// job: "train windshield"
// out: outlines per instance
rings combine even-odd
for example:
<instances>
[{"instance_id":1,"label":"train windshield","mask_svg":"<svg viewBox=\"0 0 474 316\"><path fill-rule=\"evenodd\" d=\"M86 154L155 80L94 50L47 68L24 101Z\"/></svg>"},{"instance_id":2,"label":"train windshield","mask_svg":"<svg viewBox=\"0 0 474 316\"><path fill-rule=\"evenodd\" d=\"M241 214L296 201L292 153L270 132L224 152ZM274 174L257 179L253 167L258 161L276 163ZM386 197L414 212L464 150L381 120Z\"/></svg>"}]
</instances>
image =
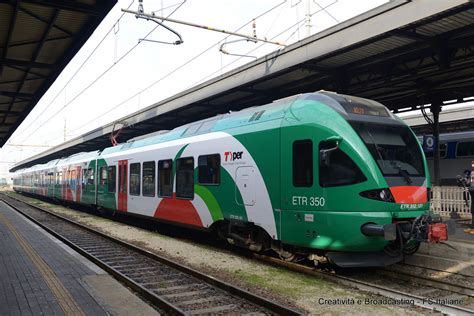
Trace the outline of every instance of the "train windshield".
<instances>
[{"instance_id":1,"label":"train windshield","mask_svg":"<svg viewBox=\"0 0 474 316\"><path fill-rule=\"evenodd\" d=\"M417 140L409 128L404 125L388 125L355 121L350 121L350 123L367 146L371 154L377 163L384 176L401 176L407 179L412 176L425 176L423 157Z\"/></svg>"}]
</instances>

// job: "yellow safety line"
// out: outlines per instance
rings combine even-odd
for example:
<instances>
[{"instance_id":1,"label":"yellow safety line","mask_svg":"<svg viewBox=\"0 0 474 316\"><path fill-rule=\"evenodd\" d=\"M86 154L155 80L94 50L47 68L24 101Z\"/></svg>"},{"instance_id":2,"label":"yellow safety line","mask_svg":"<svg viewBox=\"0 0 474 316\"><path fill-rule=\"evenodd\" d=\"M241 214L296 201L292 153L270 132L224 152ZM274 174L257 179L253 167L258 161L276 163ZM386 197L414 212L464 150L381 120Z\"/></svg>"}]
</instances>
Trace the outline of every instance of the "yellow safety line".
<instances>
[{"instance_id":1,"label":"yellow safety line","mask_svg":"<svg viewBox=\"0 0 474 316\"><path fill-rule=\"evenodd\" d=\"M12 233L24 250L30 259L37 268L38 270L56 298L60 306L66 315L85 315L81 308L76 302L69 292L64 286L55 273L27 241L3 214L0 213L0 223L3 223Z\"/></svg>"}]
</instances>

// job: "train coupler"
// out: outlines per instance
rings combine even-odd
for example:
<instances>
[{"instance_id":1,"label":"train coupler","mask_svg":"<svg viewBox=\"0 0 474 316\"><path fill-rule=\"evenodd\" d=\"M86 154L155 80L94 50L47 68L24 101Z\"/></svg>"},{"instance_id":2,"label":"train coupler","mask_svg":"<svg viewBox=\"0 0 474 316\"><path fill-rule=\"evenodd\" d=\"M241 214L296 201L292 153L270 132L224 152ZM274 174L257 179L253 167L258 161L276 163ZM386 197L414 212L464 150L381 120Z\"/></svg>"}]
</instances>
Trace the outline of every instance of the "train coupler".
<instances>
[{"instance_id":1,"label":"train coupler","mask_svg":"<svg viewBox=\"0 0 474 316\"><path fill-rule=\"evenodd\" d=\"M427 241L430 243L438 243L441 241L447 241L448 239L448 224L437 223L436 224L432 224L428 225L428 237Z\"/></svg>"}]
</instances>

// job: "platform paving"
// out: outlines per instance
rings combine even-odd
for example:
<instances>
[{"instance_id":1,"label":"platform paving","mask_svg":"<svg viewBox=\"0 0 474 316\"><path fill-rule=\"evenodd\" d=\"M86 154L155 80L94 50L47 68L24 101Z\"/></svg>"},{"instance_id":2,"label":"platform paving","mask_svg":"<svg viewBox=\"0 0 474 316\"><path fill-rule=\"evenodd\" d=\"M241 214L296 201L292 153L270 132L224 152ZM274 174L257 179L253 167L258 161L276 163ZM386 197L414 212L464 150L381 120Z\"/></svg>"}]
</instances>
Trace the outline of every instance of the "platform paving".
<instances>
[{"instance_id":1,"label":"platform paving","mask_svg":"<svg viewBox=\"0 0 474 316\"><path fill-rule=\"evenodd\" d=\"M31 223L22 216L0 201L0 315L134 315L154 315L158 313L102 270L61 242L48 234L38 226Z\"/></svg>"}]
</instances>

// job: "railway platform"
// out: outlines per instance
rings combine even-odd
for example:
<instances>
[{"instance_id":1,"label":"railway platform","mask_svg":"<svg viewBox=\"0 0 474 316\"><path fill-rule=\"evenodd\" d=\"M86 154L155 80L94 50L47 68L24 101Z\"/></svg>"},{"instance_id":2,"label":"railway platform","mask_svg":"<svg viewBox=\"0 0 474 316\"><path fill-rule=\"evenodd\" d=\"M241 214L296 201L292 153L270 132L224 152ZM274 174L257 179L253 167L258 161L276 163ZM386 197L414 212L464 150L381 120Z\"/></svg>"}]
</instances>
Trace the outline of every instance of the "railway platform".
<instances>
[{"instance_id":1,"label":"railway platform","mask_svg":"<svg viewBox=\"0 0 474 316\"><path fill-rule=\"evenodd\" d=\"M27 220L4 203L0 201L0 315L156 315L156 311L119 283L104 271L55 238L51 236L39 227Z\"/></svg>"}]
</instances>

